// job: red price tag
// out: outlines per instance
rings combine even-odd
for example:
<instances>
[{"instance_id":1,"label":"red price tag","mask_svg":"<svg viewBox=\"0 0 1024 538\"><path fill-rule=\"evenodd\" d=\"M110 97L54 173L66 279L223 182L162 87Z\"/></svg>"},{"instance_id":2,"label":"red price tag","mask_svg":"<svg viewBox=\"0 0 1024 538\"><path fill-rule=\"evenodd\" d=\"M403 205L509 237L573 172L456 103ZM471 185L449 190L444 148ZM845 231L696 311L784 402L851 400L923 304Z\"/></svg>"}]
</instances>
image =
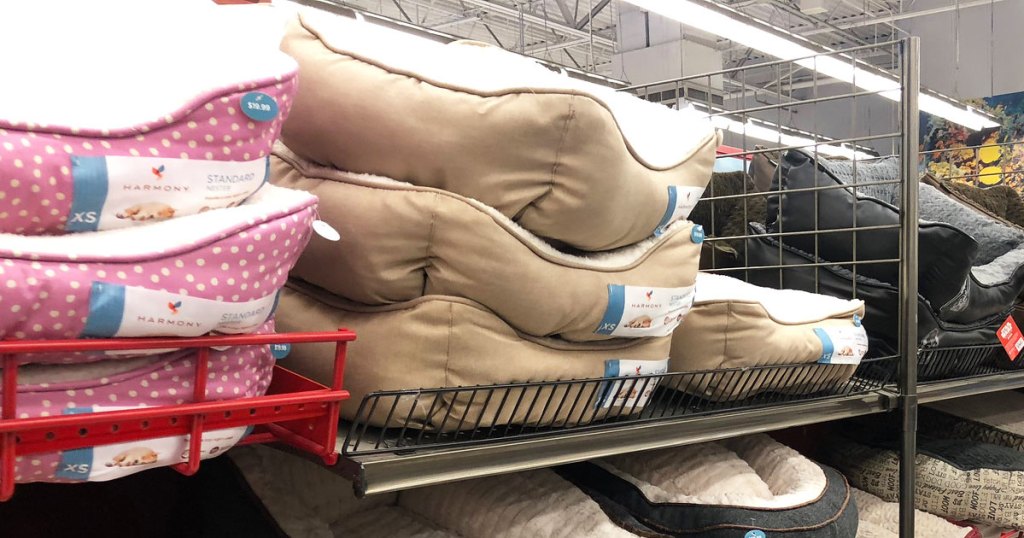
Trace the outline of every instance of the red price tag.
<instances>
[{"instance_id":1,"label":"red price tag","mask_svg":"<svg viewBox=\"0 0 1024 538\"><path fill-rule=\"evenodd\" d=\"M1011 362L1017 358L1024 347L1024 337L1012 316L1007 318L998 330L997 337L1007 353Z\"/></svg>"}]
</instances>

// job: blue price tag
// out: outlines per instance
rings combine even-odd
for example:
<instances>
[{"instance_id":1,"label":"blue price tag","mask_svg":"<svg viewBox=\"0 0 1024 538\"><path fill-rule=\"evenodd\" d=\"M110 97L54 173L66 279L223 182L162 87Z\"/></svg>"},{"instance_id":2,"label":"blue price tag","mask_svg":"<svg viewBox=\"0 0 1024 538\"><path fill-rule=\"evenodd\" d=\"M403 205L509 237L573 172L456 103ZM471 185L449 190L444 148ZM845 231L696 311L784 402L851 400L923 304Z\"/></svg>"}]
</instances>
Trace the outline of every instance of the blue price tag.
<instances>
[{"instance_id":1,"label":"blue price tag","mask_svg":"<svg viewBox=\"0 0 1024 538\"><path fill-rule=\"evenodd\" d=\"M751 530L745 534L744 538L766 538L766 534L760 530Z\"/></svg>"},{"instance_id":2,"label":"blue price tag","mask_svg":"<svg viewBox=\"0 0 1024 538\"><path fill-rule=\"evenodd\" d=\"M279 111L278 106L274 98L267 94L260 92L250 92L243 95L240 101L240 106L243 113L248 117L255 121L265 122L273 120L277 115Z\"/></svg>"},{"instance_id":3,"label":"blue price tag","mask_svg":"<svg viewBox=\"0 0 1024 538\"><path fill-rule=\"evenodd\" d=\"M271 352L274 357L279 360L287 357L290 352L291 348L291 344L285 343L283 344L271 344Z\"/></svg>"}]
</instances>

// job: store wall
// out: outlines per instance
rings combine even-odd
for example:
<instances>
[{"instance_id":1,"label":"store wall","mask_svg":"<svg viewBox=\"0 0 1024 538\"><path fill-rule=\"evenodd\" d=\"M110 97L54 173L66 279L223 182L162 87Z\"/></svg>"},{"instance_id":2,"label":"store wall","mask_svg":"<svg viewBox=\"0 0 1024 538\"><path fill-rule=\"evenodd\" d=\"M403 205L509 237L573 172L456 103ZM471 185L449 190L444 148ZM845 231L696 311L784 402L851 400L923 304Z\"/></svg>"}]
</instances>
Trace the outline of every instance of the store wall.
<instances>
[{"instance_id":1,"label":"store wall","mask_svg":"<svg viewBox=\"0 0 1024 538\"><path fill-rule=\"evenodd\" d=\"M1024 32L1021 27L1024 22L1024 0L1005 0L999 3L959 10L959 67L956 62L957 43L955 29L958 25L955 11L901 21L898 25L911 34L920 37L922 54L921 77L923 85L948 95L965 98L982 97L1024 91ZM955 0L916 0L912 9L923 10L952 5Z\"/></svg>"}]
</instances>

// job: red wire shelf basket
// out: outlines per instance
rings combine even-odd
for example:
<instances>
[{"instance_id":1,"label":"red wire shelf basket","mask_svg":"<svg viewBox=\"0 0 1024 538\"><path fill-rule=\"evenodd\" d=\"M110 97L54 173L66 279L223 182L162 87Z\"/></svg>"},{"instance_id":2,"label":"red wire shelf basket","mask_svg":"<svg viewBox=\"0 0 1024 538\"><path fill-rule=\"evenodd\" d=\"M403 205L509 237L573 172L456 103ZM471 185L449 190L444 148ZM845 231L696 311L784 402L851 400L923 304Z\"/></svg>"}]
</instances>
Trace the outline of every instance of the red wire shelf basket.
<instances>
[{"instance_id":1,"label":"red wire shelf basket","mask_svg":"<svg viewBox=\"0 0 1024 538\"><path fill-rule=\"evenodd\" d=\"M341 401L349 399L349 392L342 390L347 344L357 337L352 331L342 329L332 332L311 332L276 334L211 336L187 338L137 338L0 341L3 393L0 402L0 502L11 499L15 485L16 457L71 450L116 443L187 435L189 440L187 460L172 467L186 476L197 473L200 463L203 432L249 426L255 429L238 444L280 442L319 457L328 465L335 465L338 457L335 448ZM169 349L195 349L198 354L193 383L193 402L183 404L81 414L17 419L18 354L94 351L164 350ZM296 374L277 364L268 391L264 396L226 400L207 400L205 396L209 354L212 347L321 343L335 343L334 374L330 388Z\"/></svg>"}]
</instances>

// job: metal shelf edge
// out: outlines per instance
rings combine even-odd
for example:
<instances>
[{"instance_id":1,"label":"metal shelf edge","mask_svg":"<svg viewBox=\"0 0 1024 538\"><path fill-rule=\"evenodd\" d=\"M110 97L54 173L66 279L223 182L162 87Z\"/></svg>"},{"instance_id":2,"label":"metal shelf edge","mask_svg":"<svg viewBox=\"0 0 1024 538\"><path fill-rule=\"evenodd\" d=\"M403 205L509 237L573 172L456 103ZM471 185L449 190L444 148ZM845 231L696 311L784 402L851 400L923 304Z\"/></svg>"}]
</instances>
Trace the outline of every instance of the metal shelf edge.
<instances>
[{"instance_id":1,"label":"metal shelf edge","mask_svg":"<svg viewBox=\"0 0 1024 538\"><path fill-rule=\"evenodd\" d=\"M881 412L892 408L892 400L881 391L859 395L801 402L778 406L729 412L650 423L624 424L618 427L584 432L568 431L562 435L524 440L512 440L462 449L423 451L402 455L389 454L347 457L342 456L335 470L353 481L357 496L389 492L448 482L553 466L626 453L704 442L746 434L757 433Z\"/></svg>"},{"instance_id":2,"label":"metal shelf edge","mask_svg":"<svg viewBox=\"0 0 1024 538\"><path fill-rule=\"evenodd\" d=\"M924 403L938 401L992 392L1014 389L1024 387L1024 371L1017 371L965 378L923 383L919 384L917 388L918 403Z\"/></svg>"}]
</instances>

